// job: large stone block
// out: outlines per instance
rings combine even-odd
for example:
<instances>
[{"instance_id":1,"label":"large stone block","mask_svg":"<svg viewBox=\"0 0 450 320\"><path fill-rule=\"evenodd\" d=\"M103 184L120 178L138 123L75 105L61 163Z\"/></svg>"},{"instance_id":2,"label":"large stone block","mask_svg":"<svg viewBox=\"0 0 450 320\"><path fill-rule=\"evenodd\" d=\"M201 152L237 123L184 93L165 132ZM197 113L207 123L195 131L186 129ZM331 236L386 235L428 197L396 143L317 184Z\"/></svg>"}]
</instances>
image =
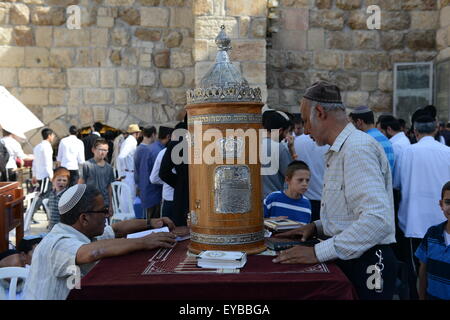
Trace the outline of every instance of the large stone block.
<instances>
[{"instance_id":1,"label":"large stone block","mask_svg":"<svg viewBox=\"0 0 450 320\"><path fill-rule=\"evenodd\" d=\"M436 10L437 8L437 1L435 0L403 0L402 3L402 10Z\"/></svg>"},{"instance_id":2,"label":"large stone block","mask_svg":"<svg viewBox=\"0 0 450 320\"><path fill-rule=\"evenodd\" d=\"M193 12L194 16L211 15L213 14L214 8L213 1L215 0L197 0L193 2Z\"/></svg>"},{"instance_id":3,"label":"large stone block","mask_svg":"<svg viewBox=\"0 0 450 320\"><path fill-rule=\"evenodd\" d=\"M329 31L328 33L327 31L327 36L326 47L329 49L335 49L350 50L352 47L352 38L353 32L345 31Z\"/></svg>"},{"instance_id":4,"label":"large stone block","mask_svg":"<svg viewBox=\"0 0 450 320\"><path fill-rule=\"evenodd\" d=\"M163 70L160 75L160 78L162 86L168 88L176 88L182 86L184 81L184 76L182 72L177 70Z\"/></svg>"},{"instance_id":5,"label":"large stone block","mask_svg":"<svg viewBox=\"0 0 450 320\"><path fill-rule=\"evenodd\" d=\"M316 28L308 30L308 50L312 51L315 50L321 50L325 48L325 34L324 29L320 28Z\"/></svg>"},{"instance_id":6,"label":"large stone block","mask_svg":"<svg viewBox=\"0 0 450 320\"><path fill-rule=\"evenodd\" d=\"M196 18L195 21L194 31L196 39L209 39L214 40L220 30L220 26L223 24L225 26L225 30L227 34L231 39L235 39L239 37L238 26L238 22L236 18L232 17L222 17L219 19L216 17L201 16Z\"/></svg>"},{"instance_id":7,"label":"large stone block","mask_svg":"<svg viewBox=\"0 0 450 320\"><path fill-rule=\"evenodd\" d=\"M5 87L13 87L17 86L18 82L17 69L15 68L1 68L0 70L0 74L2 75L0 78L0 85L4 86Z\"/></svg>"},{"instance_id":8,"label":"large stone block","mask_svg":"<svg viewBox=\"0 0 450 320\"><path fill-rule=\"evenodd\" d=\"M367 55L369 59L369 66L371 71L377 71L392 70L392 65L390 61L390 55L386 53L378 52L376 53L371 53L367 54Z\"/></svg>"},{"instance_id":9,"label":"large stone block","mask_svg":"<svg viewBox=\"0 0 450 320\"><path fill-rule=\"evenodd\" d=\"M195 86L195 68L193 67L189 68L186 68L183 70L184 74L184 85L182 85L186 88L194 88Z\"/></svg>"},{"instance_id":10,"label":"large stone block","mask_svg":"<svg viewBox=\"0 0 450 320\"><path fill-rule=\"evenodd\" d=\"M161 31L157 30L153 30L145 28L137 28L135 32L135 36L140 40L145 41L159 41L161 38Z\"/></svg>"},{"instance_id":11,"label":"large stone block","mask_svg":"<svg viewBox=\"0 0 450 320\"><path fill-rule=\"evenodd\" d=\"M408 48L418 51L419 50L431 50L435 48L436 42L436 31L430 31L432 30L428 31L413 31L406 34L405 39L405 43Z\"/></svg>"},{"instance_id":12,"label":"large stone block","mask_svg":"<svg viewBox=\"0 0 450 320\"><path fill-rule=\"evenodd\" d=\"M411 17L409 13L404 11L394 11L390 12L386 12L383 16L382 14L381 23L381 30L405 30L410 28L411 21Z\"/></svg>"},{"instance_id":13,"label":"large stone block","mask_svg":"<svg viewBox=\"0 0 450 320\"><path fill-rule=\"evenodd\" d=\"M138 71L136 70L121 69L117 71L118 83L119 87L132 87L137 85L138 77Z\"/></svg>"},{"instance_id":14,"label":"large stone block","mask_svg":"<svg viewBox=\"0 0 450 320\"><path fill-rule=\"evenodd\" d=\"M140 13L138 9L132 8L120 8L118 13L118 17L130 25L140 25Z\"/></svg>"},{"instance_id":15,"label":"large stone block","mask_svg":"<svg viewBox=\"0 0 450 320\"><path fill-rule=\"evenodd\" d=\"M283 29L288 30L300 31L304 31L309 29L309 9L298 9L288 8L290 9L281 10L282 14Z\"/></svg>"},{"instance_id":16,"label":"large stone block","mask_svg":"<svg viewBox=\"0 0 450 320\"><path fill-rule=\"evenodd\" d=\"M63 28L54 28L54 45L57 47L86 47L90 45L90 34L89 29L71 30Z\"/></svg>"},{"instance_id":17,"label":"large stone block","mask_svg":"<svg viewBox=\"0 0 450 320\"><path fill-rule=\"evenodd\" d=\"M280 103L280 90L276 89L269 89L268 92L267 105L271 108L276 108Z\"/></svg>"},{"instance_id":18,"label":"large stone block","mask_svg":"<svg viewBox=\"0 0 450 320\"><path fill-rule=\"evenodd\" d=\"M156 84L157 76L155 72L151 70L142 70L142 68L139 72L139 85L142 86L153 86Z\"/></svg>"},{"instance_id":19,"label":"large stone block","mask_svg":"<svg viewBox=\"0 0 450 320\"><path fill-rule=\"evenodd\" d=\"M198 87L200 83L201 80L213 65L213 62L206 61L204 62L197 62L195 65L195 87ZM236 63L232 63L235 65L236 67Z\"/></svg>"},{"instance_id":20,"label":"large stone block","mask_svg":"<svg viewBox=\"0 0 450 320\"><path fill-rule=\"evenodd\" d=\"M154 55L154 63L156 67L161 68L169 68L170 66L170 51L166 49L162 50L160 50L155 52Z\"/></svg>"},{"instance_id":21,"label":"large stone block","mask_svg":"<svg viewBox=\"0 0 450 320\"><path fill-rule=\"evenodd\" d=\"M30 47L26 47L25 50L25 66L28 67L48 67L49 65L49 49L45 48Z\"/></svg>"},{"instance_id":22,"label":"large stone block","mask_svg":"<svg viewBox=\"0 0 450 320\"><path fill-rule=\"evenodd\" d=\"M115 88L116 86L116 70L114 69L101 69L100 72L100 84L102 88Z\"/></svg>"},{"instance_id":23,"label":"large stone block","mask_svg":"<svg viewBox=\"0 0 450 320\"><path fill-rule=\"evenodd\" d=\"M106 28L90 28L91 36L91 45L97 47L108 47L109 34L109 30Z\"/></svg>"},{"instance_id":24,"label":"large stone block","mask_svg":"<svg viewBox=\"0 0 450 320\"><path fill-rule=\"evenodd\" d=\"M267 52L267 63L269 68L280 71L286 68L288 64L287 62L288 60L287 54L284 50L280 50L268 49ZM294 57L292 57L292 63L294 63ZM295 54L292 51L291 54ZM301 63L303 62L301 61L297 61Z\"/></svg>"},{"instance_id":25,"label":"large stone block","mask_svg":"<svg viewBox=\"0 0 450 320\"><path fill-rule=\"evenodd\" d=\"M307 50L308 34L307 32L301 32L290 30L284 30L283 32L277 33L273 35L273 48L278 49L290 50L297 51L303 51Z\"/></svg>"},{"instance_id":26,"label":"large stone block","mask_svg":"<svg viewBox=\"0 0 450 320\"><path fill-rule=\"evenodd\" d=\"M30 11L27 5L18 3L11 5L10 12L10 23L15 25L28 24L30 19Z\"/></svg>"},{"instance_id":27,"label":"large stone block","mask_svg":"<svg viewBox=\"0 0 450 320\"><path fill-rule=\"evenodd\" d=\"M60 26L65 23L65 9L58 7L49 7L37 6L32 8L31 17L31 22L36 25L49 25Z\"/></svg>"},{"instance_id":28,"label":"large stone block","mask_svg":"<svg viewBox=\"0 0 450 320\"><path fill-rule=\"evenodd\" d=\"M393 90L393 73L390 71L384 71L379 73L378 83L378 87L381 91L388 92L392 92Z\"/></svg>"},{"instance_id":29,"label":"large stone block","mask_svg":"<svg viewBox=\"0 0 450 320\"><path fill-rule=\"evenodd\" d=\"M378 73L374 72L362 72L361 75L361 90L364 91L373 91L377 89L378 87Z\"/></svg>"},{"instance_id":30,"label":"large stone block","mask_svg":"<svg viewBox=\"0 0 450 320\"><path fill-rule=\"evenodd\" d=\"M339 71L337 72L331 72L330 75L330 79L333 83L337 84L341 91L355 91L359 90L360 86L360 74L356 72L345 72Z\"/></svg>"},{"instance_id":31,"label":"large stone block","mask_svg":"<svg viewBox=\"0 0 450 320\"><path fill-rule=\"evenodd\" d=\"M54 120L55 120L63 116L66 112L66 108L64 107L47 107L43 108L43 116L42 121L46 124L48 124Z\"/></svg>"},{"instance_id":32,"label":"large stone block","mask_svg":"<svg viewBox=\"0 0 450 320\"><path fill-rule=\"evenodd\" d=\"M239 37L242 38L247 38L250 26L251 18L247 16L243 16L239 17Z\"/></svg>"},{"instance_id":33,"label":"large stone block","mask_svg":"<svg viewBox=\"0 0 450 320\"><path fill-rule=\"evenodd\" d=\"M93 115L93 111L92 107L88 106L84 106L79 108L79 117L80 125L83 126L91 126L94 121ZM108 124L114 127L111 123L112 122L108 121Z\"/></svg>"},{"instance_id":34,"label":"large stone block","mask_svg":"<svg viewBox=\"0 0 450 320\"><path fill-rule=\"evenodd\" d=\"M344 16L343 12L334 10L325 10L315 11L311 10L309 18L310 27L322 27L328 30L342 30L344 27Z\"/></svg>"},{"instance_id":35,"label":"large stone block","mask_svg":"<svg viewBox=\"0 0 450 320\"><path fill-rule=\"evenodd\" d=\"M62 89L49 89L49 104L52 105L65 105L66 94L66 90ZM66 113L66 109L64 106L64 113Z\"/></svg>"},{"instance_id":36,"label":"large stone block","mask_svg":"<svg viewBox=\"0 0 450 320\"><path fill-rule=\"evenodd\" d=\"M350 91L345 93L345 105L349 107L355 107L363 105L367 105L367 104L369 97L369 93L367 92L358 91L354 92Z\"/></svg>"},{"instance_id":37,"label":"large stone block","mask_svg":"<svg viewBox=\"0 0 450 320\"><path fill-rule=\"evenodd\" d=\"M172 50L170 58L170 64L171 68L181 68L193 66L193 61L191 51L178 51Z\"/></svg>"},{"instance_id":38,"label":"large stone block","mask_svg":"<svg viewBox=\"0 0 450 320\"><path fill-rule=\"evenodd\" d=\"M13 28L9 27L0 27L0 45L10 45L12 44L13 34Z\"/></svg>"},{"instance_id":39,"label":"large stone block","mask_svg":"<svg viewBox=\"0 0 450 320\"><path fill-rule=\"evenodd\" d=\"M310 86L309 76L307 72L283 72L285 73L280 73L278 76L278 84L280 88L285 89L298 89L303 90Z\"/></svg>"},{"instance_id":40,"label":"large stone block","mask_svg":"<svg viewBox=\"0 0 450 320\"><path fill-rule=\"evenodd\" d=\"M353 70L365 70L369 69L369 58L367 54L366 53L350 52L348 53L344 53L344 69Z\"/></svg>"},{"instance_id":41,"label":"large stone block","mask_svg":"<svg viewBox=\"0 0 450 320\"><path fill-rule=\"evenodd\" d=\"M114 101L114 91L109 89L85 89L84 94L84 100L85 104L112 104Z\"/></svg>"},{"instance_id":42,"label":"large stone block","mask_svg":"<svg viewBox=\"0 0 450 320\"><path fill-rule=\"evenodd\" d=\"M388 51L394 49L400 49L404 48L403 42L404 38L404 34L398 32L392 31L388 32L381 32L381 46L383 49Z\"/></svg>"},{"instance_id":43,"label":"large stone block","mask_svg":"<svg viewBox=\"0 0 450 320\"><path fill-rule=\"evenodd\" d=\"M436 58L436 61L439 62L450 58L450 47L448 48L447 48L443 50L441 50Z\"/></svg>"},{"instance_id":44,"label":"large stone block","mask_svg":"<svg viewBox=\"0 0 450 320\"><path fill-rule=\"evenodd\" d=\"M419 52L416 52L415 55L415 60L416 62L433 61L436 57L438 54L438 52L436 51L423 51Z\"/></svg>"},{"instance_id":45,"label":"large stone block","mask_svg":"<svg viewBox=\"0 0 450 320\"><path fill-rule=\"evenodd\" d=\"M134 4L135 0L105 0L104 4L108 6L124 6L124 7L128 6L132 6Z\"/></svg>"},{"instance_id":46,"label":"large stone block","mask_svg":"<svg viewBox=\"0 0 450 320\"><path fill-rule=\"evenodd\" d=\"M110 28L114 26L114 19L113 17L105 16L98 16L96 20L96 23L98 27L105 28Z\"/></svg>"},{"instance_id":47,"label":"large stone block","mask_svg":"<svg viewBox=\"0 0 450 320\"><path fill-rule=\"evenodd\" d=\"M169 9L167 8L145 7L141 7L140 12L141 10L141 25L147 27L168 27L169 25Z\"/></svg>"},{"instance_id":48,"label":"large stone block","mask_svg":"<svg viewBox=\"0 0 450 320\"><path fill-rule=\"evenodd\" d=\"M243 62L242 64L241 62L242 69L242 73L245 79L251 84L265 84L266 80L266 63L261 63Z\"/></svg>"},{"instance_id":49,"label":"large stone block","mask_svg":"<svg viewBox=\"0 0 450 320\"><path fill-rule=\"evenodd\" d=\"M379 35L377 32L369 31L354 31L353 34L353 43L354 49L378 49L380 40L379 39Z\"/></svg>"},{"instance_id":50,"label":"large stone block","mask_svg":"<svg viewBox=\"0 0 450 320\"><path fill-rule=\"evenodd\" d=\"M36 45L40 47L50 47L52 46L53 34L53 28L51 27L35 27L35 31Z\"/></svg>"},{"instance_id":51,"label":"large stone block","mask_svg":"<svg viewBox=\"0 0 450 320\"><path fill-rule=\"evenodd\" d=\"M411 29L422 30L434 30L438 29L439 25L439 12L437 11L414 11L412 12L411 13Z\"/></svg>"},{"instance_id":52,"label":"large stone block","mask_svg":"<svg viewBox=\"0 0 450 320\"><path fill-rule=\"evenodd\" d=\"M133 89L125 89L117 88L114 90L115 98L115 105L127 105L134 102L131 101L131 92L129 92Z\"/></svg>"},{"instance_id":53,"label":"large stone block","mask_svg":"<svg viewBox=\"0 0 450 320\"><path fill-rule=\"evenodd\" d=\"M392 94L390 93L385 93L380 91L376 91L372 93L371 92L369 99L368 105L370 109L374 112L391 112L393 107L392 102Z\"/></svg>"},{"instance_id":54,"label":"large stone block","mask_svg":"<svg viewBox=\"0 0 450 320\"><path fill-rule=\"evenodd\" d=\"M33 88L15 88L10 91L16 98L24 104L28 106L41 106L48 105L49 89Z\"/></svg>"},{"instance_id":55,"label":"large stone block","mask_svg":"<svg viewBox=\"0 0 450 320\"><path fill-rule=\"evenodd\" d=\"M400 10L401 10L401 5L402 1L382 0L366 0L365 4L367 8L368 7L372 5L376 5L379 6L382 11L387 10L393 11Z\"/></svg>"},{"instance_id":56,"label":"large stone block","mask_svg":"<svg viewBox=\"0 0 450 320\"><path fill-rule=\"evenodd\" d=\"M304 69L306 70L310 68L312 63L312 53L308 52L298 52L288 51L287 54L287 63L286 67L289 69Z\"/></svg>"},{"instance_id":57,"label":"large stone block","mask_svg":"<svg viewBox=\"0 0 450 320\"><path fill-rule=\"evenodd\" d=\"M364 12L359 10L355 11L357 10L351 12L347 23L350 28L356 30L366 30L368 29L367 25L367 21L368 17ZM382 22L383 24L383 20L381 20Z\"/></svg>"},{"instance_id":58,"label":"large stone block","mask_svg":"<svg viewBox=\"0 0 450 320\"><path fill-rule=\"evenodd\" d=\"M208 41L206 40L198 40L196 39L194 43L193 50L193 54L195 62L200 61L208 60Z\"/></svg>"},{"instance_id":59,"label":"large stone block","mask_svg":"<svg viewBox=\"0 0 450 320\"><path fill-rule=\"evenodd\" d=\"M67 98L68 113L69 115L73 115L78 114L78 110L75 108L71 108L82 105L83 101L83 90L81 89L72 89L72 88L68 90L68 100Z\"/></svg>"},{"instance_id":60,"label":"large stone block","mask_svg":"<svg viewBox=\"0 0 450 320\"><path fill-rule=\"evenodd\" d=\"M436 34L436 45L438 50L441 50L447 48L448 44L448 30L445 28L441 28L443 29L439 29Z\"/></svg>"},{"instance_id":61,"label":"large stone block","mask_svg":"<svg viewBox=\"0 0 450 320\"><path fill-rule=\"evenodd\" d=\"M394 63L403 62L413 62L415 61L414 54L410 52L398 51L394 51L390 53L390 57L391 65L394 65Z\"/></svg>"},{"instance_id":62,"label":"large stone block","mask_svg":"<svg viewBox=\"0 0 450 320\"><path fill-rule=\"evenodd\" d=\"M240 1L242 0L227 0L226 3L226 7L227 15L234 16L266 16L267 8L267 0Z\"/></svg>"},{"instance_id":63,"label":"large stone block","mask_svg":"<svg viewBox=\"0 0 450 320\"><path fill-rule=\"evenodd\" d=\"M50 67L61 68L69 68L73 66L73 62L75 55L75 53L74 49L62 48L53 48L50 50L49 61L49 65Z\"/></svg>"},{"instance_id":64,"label":"large stone block","mask_svg":"<svg viewBox=\"0 0 450 320\"><path fill-rule=\"evenodd\" d=\"M294 90L286 89L284 90L280 90L279 93L279 104L284 105L298 105L298 102L301 98L301 92L298 90Z\"/></svg>"},{"instance_id":65,"label":"large stone block","mask_svg":"<svg viewBox=\"0 0 450 320\"><path fill-rule=\"evenodd\" d=\"M235 40L233 43L233 48L230 57L232 61L266 61L266 40Z\"/></svg>"},{"instance_id":66,"label":"large stone block","mask_svg":"<svg viewBox=\"0 0 450 320\"><path fill-rule=\"evenodd\" d=\"M47 69L39 68L26 68L22 69L19 69L19 85L22 87L33 87L62 88L66 87L66 73L60 69L46 68Z\"/></svg>"},{"instance_id":67,"label":"large stone block","mask_svg":"<svg viewBox=\"0 0 450 320\"><path fill-rule=\"evenodd\" d=\"M450 25L450 6L445 6L447 7L443 7L440 11L440 26L442 27L446 27Z\"/></svg>"},{"instance_id":68,"label":"large stone block","mask_svg":"<svg viewBox=\"0 0 450 320\"><path fill-rule=\"evenodd\" d=\"M180 32L176 31L169 31L164 35L163 40L164 43L167 48L173 48L178 47L181 45L183 38L182 34Z\"/></svg>"},{"instance_id":69,"label":"large stone block","mask_svg":"<svg viewBox=\"0 0 450 320\"><path fill-rule=\"evenodd\" d=\"M175 120L177 116L184 107L183 105L171 106L173 105L157 105L152 108L153 114L153 118L155 123L167 123Z\"/></svg>"},{"instance_id":70,"label":"large stone block","mask_svg":"<svg viewBox=\"0 0 450 320\"><path fill-rule=\"evenodd\" d=\"M257 38L264 38L266 37L267 29L267 19L265 18L255 18L257 19L253 19L251 23L251 30L250 32L252 37Z\"/></svg>"},{"instance_id":71,"label":"large stone block","mask_svg":"<svg viewBox=\"0 0 450 320\"><path fill-rule=\"evenodd\" d=\"M332 8L333 0L315 0L315 4L318 9L330 9Z\"/></svg>"},{"instance_id":72,"label":"large stone block","mask_svg":"<svg viewBox=\"0 0 450 320\"><path fill-rule=\"evenodd\" d=\"M112 30L111 35L111 42L113 46L121 47L125 47L129 45L130 39L130 35L127 28L116 28Z\"/></svg>"},{"instance_id":73,"label":"large stone block","mask_svg":"<svg viewBox=\"0 0 450 320\"><path fill-rule=\"evenodd\" d=\"M169 98L171 103L174 104L178 104L185 105L187 102L186 94L186 90L184 89L170 89L169 92Z\"/></svg>"},{"instance_id":74,"label":"large stone block","mask_svg":"<svg viewBox=\"0 0 450 320\"><path fill-rule=\"evenodd\" d=\"M160 2L160 0L137 0L138 3L144 6L159 6Z\"/></svg>"},{"instance_id":75,"label":"large stone block","mask_svg":"<svg viewBox=\"0 0 450 320\"><path fill-rule=\"evenodd\" d=\"M9 10L9 6L8 4L0 3L0 25L7 24Z\"/></svg>"},{"instance_id":76,"label":"large stone block","mask_svg":"<svg viewBox=\"0 0 450 320\"><path fill-rule=\"evenodd\" d=\"M336 70L340 68L341 66L341 54L337 52L330 50L322 50L324 51L316 52L315 55L315 67L318 69L332 70Z\"/></svg>"},{"instance_id":77,"label":"large stone block","mask_svg":"<svg viewBox=\"0 0 450 320\"><path fill-rule=\"evenodd\" d=\"M361 6L361 0L336 0L336 6L341 9L344 10L350 10L359 9Z\"/></svg>"},{"instance_id":78,"label":"large stone block","mask_svg":"<svg viewBox=\"0 0 450 320\"><path fill-rule=\"evenodd\" d=\"M182 28L193 29L194 25L194 17L192 14L192 9L190 8L170 8L170 16L171 14L170 23L170 28Z\"/></svg>"},{"instance_id":79,"label":"large stone block","mask_svg":"<svg viewBox=\"0 0 450 320\"><path fill-rule=\"evenodd\" d=\"M98 87L99 83L99 68L94 68L90 69L88 68L76 68L72 69L67 70L68 79L68 83L70 87L75 88L83 88Z\"/></svg>"},{"instance_id":80,"label":"large stone block","mask_svg":"<svg viewBox=\"0 0 450 320\"><path fill-rule=\"evenodd\" d=\"M34 36L33 35L33 31L30 27L26 26L16 26L15 28L14 26L14 31L13 35L14 41L17 46L34 46L35 44Z\"/></svg>"},{"instance_id":81,"label":"large stone block","mask_svg":"<svg viewBox=\"0 0 450 320\"><path fill-rule=\"evenodd\" d=\"M19 67L24 66L24 51L25 51L23 47L15 47L1 46L0 49L0 67Z\"/></svg>"}]
</instances>

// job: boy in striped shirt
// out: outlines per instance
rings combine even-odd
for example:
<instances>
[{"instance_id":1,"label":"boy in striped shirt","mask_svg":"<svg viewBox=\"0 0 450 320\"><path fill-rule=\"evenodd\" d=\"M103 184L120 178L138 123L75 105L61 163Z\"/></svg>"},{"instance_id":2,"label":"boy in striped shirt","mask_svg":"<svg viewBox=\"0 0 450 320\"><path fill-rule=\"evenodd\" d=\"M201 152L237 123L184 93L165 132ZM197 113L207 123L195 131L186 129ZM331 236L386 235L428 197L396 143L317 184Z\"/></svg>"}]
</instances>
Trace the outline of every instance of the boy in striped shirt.
<instances>
[{"instance_id":1,"label":"boy in striped shirt","mask_svg":"<svg viewBox=\"0 0 450 320\"><path fill-rule=\"evenodd\" d=\"M310 170L306 163L302 161L294 161L289 164L286 173L285 180L288 186L286 190L276 191L268 195L264 200L264 218L271 218L275 217L286 218L307 224L311 222L311 205L309 199L302 195L306 192L310 178Z\"/></svg>"}]
</instances>

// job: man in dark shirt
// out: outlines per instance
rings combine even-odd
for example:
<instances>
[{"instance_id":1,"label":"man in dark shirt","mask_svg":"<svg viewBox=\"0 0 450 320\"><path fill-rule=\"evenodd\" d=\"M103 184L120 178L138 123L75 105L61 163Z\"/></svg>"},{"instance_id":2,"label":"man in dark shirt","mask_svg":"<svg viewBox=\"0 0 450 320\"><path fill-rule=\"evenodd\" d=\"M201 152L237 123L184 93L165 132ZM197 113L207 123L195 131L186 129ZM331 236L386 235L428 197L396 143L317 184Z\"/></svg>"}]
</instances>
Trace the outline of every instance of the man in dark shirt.
<instances>
[{"instance_id":1,"label":"man in dark shirt","mask_svg":"<svg viewBox=\"0 0 450 320\"><path fill-rule=\"evenodd\" d=\"M94 155L92 151L92 147L94 146L95 141L99 138L101 138L100 132L103 127L103 126L100 122L96 122L93 126L94 127L94 131L92 132L87 136L82 139L82 141L84 145L85 155L85 159L86 161L94 157Z\"/></svg>"}]
</instances>

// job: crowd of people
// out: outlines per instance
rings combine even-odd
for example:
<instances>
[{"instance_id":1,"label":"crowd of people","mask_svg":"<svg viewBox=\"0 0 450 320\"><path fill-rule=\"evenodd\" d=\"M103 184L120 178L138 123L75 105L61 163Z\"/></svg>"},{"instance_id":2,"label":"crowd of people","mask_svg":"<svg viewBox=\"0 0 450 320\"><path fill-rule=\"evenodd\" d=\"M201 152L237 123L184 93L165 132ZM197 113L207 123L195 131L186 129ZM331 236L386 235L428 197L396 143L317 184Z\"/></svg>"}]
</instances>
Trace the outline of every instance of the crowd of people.
<instances>
[{"instance_id":1,"label":"crowd of people","mask_svg":"<svg viewBox=\"0 0 450 320\"><path fill-rule=\"evenodd\" d=\"M275 173L261 176L263 211L264 218L287 218L303 223L302 227L275 236L299 238L303 241L316 236L322 240L313 247L297 246L280 252L273 263L313 263L335 261L353 284L360 299L391 299L398 291L400 274L407 275L401 285L408 288L401 293L407 299L450 299L450 256L448 249L450 238L450 127L437 122L436 108L428 106L419 107L411 119L411 128L407 129L404 121L391 115L381 115L375 120L375 113L366 106L360 106L347 114L338 86L320 80L308 88L300 102L300 114L294 114L272 109L263 109L262 125L270 135L260 142L267 155L277 154L278 166ZM33 148L33 155L25 155L10 133L4 132L3 143L10 156L6 169L7 179L13 180L16 159L33 159L33 183L39 186L39 199L49 198L49 232L35 250L29 276L25 288L25 297L32 299L65 299L69 291L64 281L72 274L70 266L79 265L84 276L100 258L125 254L136 250L174 246L174 233L153 234L141 239L121 239L127 234L165 225L171 228L188 225L189 198L188 163L173 163L172 152L179 143L187 143L185 138L173 139L174 129L187 129L187 115L184 120L172 128L162 126L141 128L134 123L112 141L101 137L101 123L94 124L92 133L82 139L77 138L78 130L73 125L69 129L70 135L59 142L55 170L53 164L53 131L48 128L42 130L42 142ZM113 215L111 182L122 181L128 186L131 201L140 200L144 219L128 220L105 226L105 222ZM367 285L368 268L374 265L384 265L379 274L383 287L375 289ZM10 258L13 264L24 260ZM278 133L275 141L271 136L274 132Z\"/></svg>"}]
</instances>

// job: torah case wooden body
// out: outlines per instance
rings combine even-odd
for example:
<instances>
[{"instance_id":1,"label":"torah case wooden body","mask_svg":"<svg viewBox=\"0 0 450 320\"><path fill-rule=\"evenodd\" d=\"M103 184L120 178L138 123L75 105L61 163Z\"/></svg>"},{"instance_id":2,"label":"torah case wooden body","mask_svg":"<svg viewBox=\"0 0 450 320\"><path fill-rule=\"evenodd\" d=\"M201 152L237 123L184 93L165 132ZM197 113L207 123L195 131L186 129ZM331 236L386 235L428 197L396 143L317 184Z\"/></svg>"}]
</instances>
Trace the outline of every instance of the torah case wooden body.
<instances>
[{"instance_id":1,"label":"torah case wooden body","mask_svg":"<svg viewBox=\"0 0 450 320\"><path fill-rule=\"evenodd\" d=\"M243 251L250 255L265 251L264 236L263 211L261 197L261 167L259 157L259 131L262 127L261 109L263 105L260 88L250 88L247 82L229 60L227 51L231 49L229 39L226 35L223 27L216 39L218 50L215 64L202 79L198 88L187 92L188 129L190 134L189 149L189 187L191 240L189 250L195 254L205 250ZM215 137L207 137L209 132Z\"/></svg>"}]
</instances>

